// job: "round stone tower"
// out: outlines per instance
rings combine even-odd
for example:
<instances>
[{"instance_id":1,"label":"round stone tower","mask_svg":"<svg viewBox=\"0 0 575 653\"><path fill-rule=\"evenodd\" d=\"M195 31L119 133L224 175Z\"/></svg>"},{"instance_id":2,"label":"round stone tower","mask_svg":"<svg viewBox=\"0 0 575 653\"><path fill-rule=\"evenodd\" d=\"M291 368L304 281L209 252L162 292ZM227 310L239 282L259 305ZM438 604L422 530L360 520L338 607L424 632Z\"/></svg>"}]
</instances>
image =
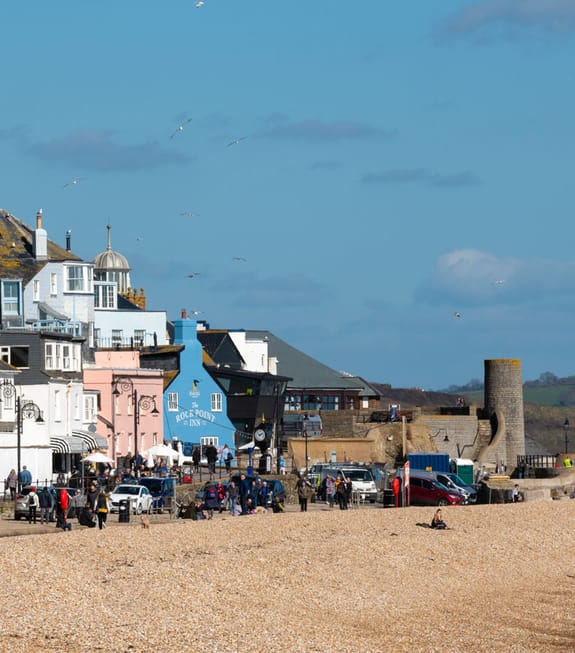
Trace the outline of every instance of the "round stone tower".
<instances>
[{"instance_id":1,"label":"round stone tower","mask_svg":"<svg viewBox=\"0 0 575 653\"><path fill-rule=\"evenodd\" d=\"M525 455L525 441L523 395L521 367L521 361L517 359L492 359L484 361L484 402L486 417L491 419L498 411L503 415L505 426L505 439L497 448L501 461L506 464L508 473L510 473L517 467L517 455Z\"/></svg>"}]
</instances>

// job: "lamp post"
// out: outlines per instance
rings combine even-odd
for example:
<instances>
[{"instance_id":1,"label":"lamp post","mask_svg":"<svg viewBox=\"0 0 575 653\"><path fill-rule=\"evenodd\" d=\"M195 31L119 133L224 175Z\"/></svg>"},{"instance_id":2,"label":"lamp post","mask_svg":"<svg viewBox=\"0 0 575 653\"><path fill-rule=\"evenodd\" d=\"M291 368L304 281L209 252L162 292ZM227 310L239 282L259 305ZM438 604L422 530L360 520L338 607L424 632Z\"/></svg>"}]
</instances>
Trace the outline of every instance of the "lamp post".
<instances>
[{"instance_id":1,"label":"lamp post","mask_svg":"<svg viewBox=\"0 0 575 653\"><path fill-rule=\"evenodd\" d=\"M16 444L17 452L17 495L21 490L20 478L21 468L21 443L23 428L23 419L33 419L38 423L43 423L44 421L42 417L41 410L33 401L29 400L22 401L21 396L16 396L15 406L16 428L17 440ZM15 385L11 382L5 381L1 384L0 401L11 406L12 400L16 394L16 390Z\"/></svg>"},{"instance_id":2,"label":"lamp post","mask_svg":"<svg viewBox=\"0 0 575 653\"><path fill-rule=\"evenodd\" d=\"M564 435L564 442L565 454L569 453L568 452L568 446L569 442L568 437L568 431L570 424L568 419L566 418L563 425Z\"/></svg>"},{"instance_id":3,"label":"lamp post","mask_svg":"<svg viewBox=\"0 0 575 653\"><path fill-rule=\"evenodd\" d=\"M307 414L305 414L303 420L303 433L305 441L305 473L307 477L308 469L308 435L307 428L308 418Z\"/></svg>"},{"instance_id":4,"label":"lamp post","mask_svg":"<svg viewBox=\"0 0 575 653\"><path fill-rule=\"evenodd\" d=\"M144 395L138 396L138 391L134 387L132 379L128 377L118 377L113 383L113 389L112 394L117 397L123 394L127 394L131 395L134 414L134 451L135 471L137 476L139 474L138 453L138 432L140 420L140 410L147 411L151 409L151 414L155 416L159 414L156 404L156 399L155 395Z\"/></svg>"}]
</instances>

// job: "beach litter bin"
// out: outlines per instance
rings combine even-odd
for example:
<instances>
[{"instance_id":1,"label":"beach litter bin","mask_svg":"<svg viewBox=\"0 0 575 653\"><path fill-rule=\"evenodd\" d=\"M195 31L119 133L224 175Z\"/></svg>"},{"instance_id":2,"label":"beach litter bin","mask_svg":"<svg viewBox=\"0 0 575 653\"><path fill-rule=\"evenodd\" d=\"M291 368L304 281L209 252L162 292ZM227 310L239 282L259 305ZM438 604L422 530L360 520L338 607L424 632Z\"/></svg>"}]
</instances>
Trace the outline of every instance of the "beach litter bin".
<instances>
[{"instance_id":1,"label":"beach litter bin","mask_svg":"<svg viewBox=\"0 0 575 653\"><path fill-rule=\"evenodd\" d=\"M126 523L130 521L130 501L126 499L119 502L119 522Z\"/></svg>"}]
</instances>

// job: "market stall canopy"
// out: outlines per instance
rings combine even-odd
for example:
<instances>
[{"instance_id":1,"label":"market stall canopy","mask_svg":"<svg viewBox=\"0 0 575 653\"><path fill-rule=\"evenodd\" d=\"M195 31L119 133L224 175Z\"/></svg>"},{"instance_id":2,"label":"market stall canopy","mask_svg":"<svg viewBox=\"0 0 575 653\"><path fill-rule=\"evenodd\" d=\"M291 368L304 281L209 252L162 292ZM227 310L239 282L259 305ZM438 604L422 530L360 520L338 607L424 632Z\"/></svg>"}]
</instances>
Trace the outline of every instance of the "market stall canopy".
<instances>
[{"instance_id":1,"label":"market stall canopy","mask_svg":"<svg viewBox=\"0 0 575 653\"><path fill-rule=\"evenodd\" d=\"M143 452L143 455L149 459L153 457L156 458L160 457L165 458L169 458L171 461L175 459L179 459L180 455L178 451L166 445L155 445Z\"/></svg>"},{"instance_id":2,"label":"market stall canopy","mask_svg":"<svg viewBox=\"0 0 575 653\"><path fill-rule=\"evenodd\" d=\"M99 452L95 452L83 458L83 462L98 463L114 463L113 459L110 458L104 454Z\"/></svg>"}]
</instances>

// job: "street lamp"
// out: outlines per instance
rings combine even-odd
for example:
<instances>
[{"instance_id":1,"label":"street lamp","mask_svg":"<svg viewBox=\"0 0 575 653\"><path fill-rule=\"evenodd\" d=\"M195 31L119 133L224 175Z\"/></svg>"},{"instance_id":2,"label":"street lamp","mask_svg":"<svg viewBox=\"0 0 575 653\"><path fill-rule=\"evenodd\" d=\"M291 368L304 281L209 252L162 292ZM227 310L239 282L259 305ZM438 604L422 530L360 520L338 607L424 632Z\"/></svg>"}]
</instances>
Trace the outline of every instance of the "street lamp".
<instances>
[{"instance_id":1,"label":"street lamp","mask_svg":"<svg viewBox=\"0 0 575 653\"><path fill-rule=\"evenodd\" d=\"M566 418L563 425L564 434L564 438L565 446L564 444L565 450L565 454L569 453L568 452L568 442L569 444L568 435L568 431L570 424L568 419Z\"/></svg>"},{"instance_id":2,"label":"street lamp","mask_svg":"<svg viewBox=\"0 0 575 653\"><path fill-rule=\"evenodd\" d=\"M17 444L17 495L21 490L20 480L21 464L21 443L23 428L23 419L33 419L38 423L43 423L44 421L42 417L41 410L33 401L29 400L22 401L21 397L16 396L15 409L16 422ZM11 381L4 381L1 385L0 398L0 402L4 402L10 406L12 405L12 400L16 394L16 387Z\"/></svg>"},{"instance_id":3,"label":"street lamp","mask_svg":"<svg viewBox=\"0 0 575 653\"><path fill-rule=\"evenodd\" d=\"M123 394L130 394L132 398L132 402L134 413L134 459L136 462L136 474L139 474L138 455L138 430L140 419L140 410L149 411L151 408L151 414L155 416L159 414L156 404L156 395L142 395L138 398L138 391L134 387L132 379L128 377L118 377L113 383L113 389L112 394L117 397Z\"/></svg>"},{"instance_id":4,"label":"street lamp","mask_svg":"<svg viewBox=\"0 0 575 653\"><path fill-rule=\"evenodd\" d=\"M308 435L307 428L308 418L307 414L305 414L303 420L303 433L305 440L305 473L307 477L308 469Z\"/></svg>"}]
</instances>

